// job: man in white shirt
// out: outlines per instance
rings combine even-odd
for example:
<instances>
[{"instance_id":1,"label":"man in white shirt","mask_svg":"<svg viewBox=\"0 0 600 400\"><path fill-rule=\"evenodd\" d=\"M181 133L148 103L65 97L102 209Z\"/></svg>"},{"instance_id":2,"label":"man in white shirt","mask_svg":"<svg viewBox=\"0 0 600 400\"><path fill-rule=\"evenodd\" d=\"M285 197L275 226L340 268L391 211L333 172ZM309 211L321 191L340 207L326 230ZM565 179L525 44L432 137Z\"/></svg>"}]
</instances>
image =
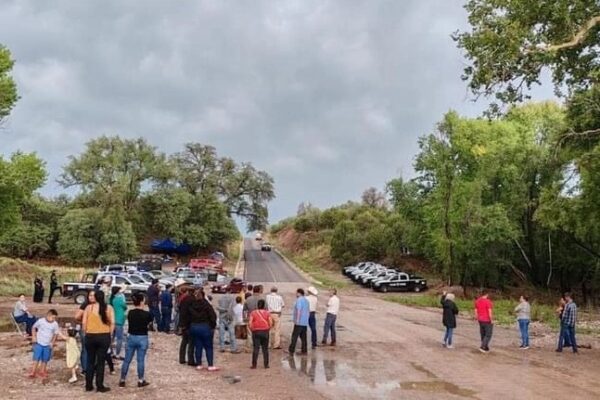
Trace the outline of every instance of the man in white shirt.
<instances>
[{"instance_id":1,"label":"man in white shirt","mask_svg":"<svg viewBox=\"0 0 600 400\"><path fill-rule=\"evenodd\" d=\"M280 331L281 317L282 310L285 306L283 298L278 293L278 287L271 287L271 293L266 296L266 300L268 311L270 312L273 323L270 333L269 339L270 343L270 347L273 349L281 349L280 339L281 339Z\"/></svg>"},{"instance_id":2,"label":"man in white shirt","mask_svg":"<svg viewBox=\"0 0 600 400\"><path fill-rule=\"evenodd\" d=\"M308 294L307 298L309 303L309 325L311 332L311 341L312 349L315 349L317 346L317 337L316 318L316 314L318 299L317 297L318 293L317 289L311 286L307 290Z\"/></svg>"},{"instance_id":3,"label":"man in white shirt","mask_svg":"<svg viewBox=\"0 0 600 400\"><path fill-rule=\"evenodd\" d=\"M323 345L326 345L329 334L331 332L331 346L336 346L336 328L335 328L337 316L339 312L340 302L335 288L330 289L330 297L327 304L327 310L324 327L324 334L322 342Z\"/></svg>"}]
</instances>

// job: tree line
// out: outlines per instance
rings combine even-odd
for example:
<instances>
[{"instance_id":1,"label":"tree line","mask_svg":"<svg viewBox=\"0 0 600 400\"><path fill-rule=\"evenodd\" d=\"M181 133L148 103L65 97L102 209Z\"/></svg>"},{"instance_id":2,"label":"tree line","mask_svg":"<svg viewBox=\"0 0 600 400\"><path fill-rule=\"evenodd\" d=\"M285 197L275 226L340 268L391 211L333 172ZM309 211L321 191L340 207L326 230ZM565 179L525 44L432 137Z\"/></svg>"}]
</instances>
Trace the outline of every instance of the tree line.
<instances>
[{"instance_id":1,"label":"tree line","mask_svg":"<svg viewBox=\"0 0 600 400\"><path fill-rule=\"evenodd\" d=\"M68 262L84 264L97 262L110 263L133 257L154 238L170 238L177 242L189 244L194 252L222 248L226 243L240 236L233 218L237 216L244 219L249 230L261 229L266 226L268 217L267 203L274 198L273 180L266 172L258 170L249 163L240 163L230 158L218 156L215 147L194 143L187 143L181 151L167 156L142 138L127 139L116 136L102 136L88 142L82 154L70 156L59 179L59 184L77 194L71 197L64 195L53 198L41 197L36 191L46 183L47 175L44 161L36 155L18 152L7 158L0 157L0 254L13 257L60 257ZM13 64L9 51L0 45L0 122L8 116L18 99L15 84L9 74Z\"/></svg>"},{"instance_id":2,"label":"tree line","mask_svg":"<svg viewBox=\"0 0 600 400\"><path fill-rule=\"evenodd\" d=\"M373 202L342 206L323 211L314 210L278 225L275 229L293 225L299 230L324 229L329 232L321 237L331 246L331 256L341 265L366 258L387 259L405 248L428 259L449 284L501 287L520 282L562 290L574 290L582 294L584 301L597 300L600 281L600 36L600 5L597 1L545 0L521 0L506 2L491 0L470 0L464 5L469 15L470 30L454 32L453 38L468 60L463 77L475 97L492 98L491 105L482 118L465 118L454 112L446 113L434 132L419 138L420 150L414 162L416 177L408 180L400 177L389 182L386 187L390 208L375 207ZM529 88L541 82L543 71L548 71L562 104L551 102L518 104L530 99ZM338 218L335 224L320 221L330 221L332 214Z\"/></svg>"}]
</instances>

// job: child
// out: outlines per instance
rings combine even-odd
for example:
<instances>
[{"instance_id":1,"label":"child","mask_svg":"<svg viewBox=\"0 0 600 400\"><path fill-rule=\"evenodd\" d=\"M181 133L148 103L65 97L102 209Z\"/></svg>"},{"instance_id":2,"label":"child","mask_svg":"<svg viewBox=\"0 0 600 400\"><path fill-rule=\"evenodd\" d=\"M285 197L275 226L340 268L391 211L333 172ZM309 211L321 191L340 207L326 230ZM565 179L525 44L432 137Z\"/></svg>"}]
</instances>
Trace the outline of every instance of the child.
<instances>
[{"instance_id":1,"label":"child","mask_svg":"<svg viewBox=\"0 0 600 400\"><path fill-rule=\"evenodd\" d=\"M233 308L235 328L235 338L240 339L246 339L246 328L244 324L243 317L243 300L242 296L236 296L236 304Z\"/></svg>"},{"instance_id":2,"label":"child","mask_svg":"<svg viewBox=\"0 0 600 400\"><path fill-rule=\"evenodd\" d=\"M32 369L28 376L35 379L39 367L40 369L39 376L43 378L48 378L47 365L51 358L52 354L52 348L56 341L57 336L63 336L60 332L58 323L56 322L57 312L55 309L50 309L45 318L41 318L32 326L33 362Z\"/></svg>"},{"instance_id":3,"label":"child","mask_svg":"<svg viewBox=\"0 0 600 400\"><path fill-rule=\"evenodd\" d=\"M67 367L71 369L72 377L67 381L72 384L78 381L77 373L80 355L80 350L76 338L78 334L78 330L74 328L69 327L67 331L68 332L68 336L66 340L66 361Z\"/></svg>"}]
</instances>

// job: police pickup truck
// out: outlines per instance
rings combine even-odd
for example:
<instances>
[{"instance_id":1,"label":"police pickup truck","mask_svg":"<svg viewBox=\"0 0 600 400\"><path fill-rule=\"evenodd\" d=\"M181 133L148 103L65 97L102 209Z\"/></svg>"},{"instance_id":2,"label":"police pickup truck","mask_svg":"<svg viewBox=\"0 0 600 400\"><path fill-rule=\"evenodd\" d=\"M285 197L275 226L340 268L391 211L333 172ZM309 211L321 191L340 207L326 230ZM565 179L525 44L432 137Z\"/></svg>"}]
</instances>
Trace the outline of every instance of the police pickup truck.
<instances>
[{"instance_id":1,"label":"police pickup truck","mask_svg":"<svg viewBox=\"0 0 600 400\"><path fill-rule=\"evenodd\" d=\"M386 276L382 278L374 280L371 285L372 285L373 290L382 292L401 291L409 291L420 292L427 289L427 281L424 279L416 276L412 276L406 273L400 272L399 273Z\"/></svg>"},{"instance_id":2,"label":"police pickup truck","mask_svg":"<svg viewBox=\"0 0 600 400\"><path fill-rule=\"evenodd\" d=\"M76 304L83 304L88 296L89 291L99 287L105 278L111 280L111 286L119 285L125 287L124 294L127 300L130 301L131 296L136 293L139 293L146 296L149 284L135 282L125 275L120 275L98 272L100 273L89 273L85 274L81 282L67 282L63 284L63 297L72 298Z\"/></svg>"}]
</instances>

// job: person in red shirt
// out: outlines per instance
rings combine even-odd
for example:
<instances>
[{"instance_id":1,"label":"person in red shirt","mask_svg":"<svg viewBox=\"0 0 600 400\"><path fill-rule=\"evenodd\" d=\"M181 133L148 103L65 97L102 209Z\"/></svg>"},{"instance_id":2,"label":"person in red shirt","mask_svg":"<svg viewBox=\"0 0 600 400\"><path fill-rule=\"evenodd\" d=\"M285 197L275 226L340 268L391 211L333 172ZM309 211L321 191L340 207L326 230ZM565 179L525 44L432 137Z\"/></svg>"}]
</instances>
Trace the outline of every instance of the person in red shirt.
<instances>
[{"instance_id":1,"label":"person in red shirt","mask_svg":"<svg viewBox=\"0 0 600 400\"><path fill-rule=\"evenodd\" d=\"M253 341L252 369L256 369L259 352L259 349L262 348L264 363L264 368L269 368L269 334L270 330L273 325L273 321L269 312L265 309L266 305L265 300L261 299L257 303L257 308L250 313L249 320L249 327L252 333Z\"/></svg>"},{"instance_id":2,"label":"person in red shirt","mask_svg":"<svg viewBox=\"0 0 600 400\"><path fill-rule=\"evenodd\" d=\"M480 297L475 302L475 309L476 317L479 323L480 328L481 342L480 351L484 353L489 352L489 344L491 340L493 331L493 304L489 297L487 291L483 291Z\"/></svg>"}]
</instances>

